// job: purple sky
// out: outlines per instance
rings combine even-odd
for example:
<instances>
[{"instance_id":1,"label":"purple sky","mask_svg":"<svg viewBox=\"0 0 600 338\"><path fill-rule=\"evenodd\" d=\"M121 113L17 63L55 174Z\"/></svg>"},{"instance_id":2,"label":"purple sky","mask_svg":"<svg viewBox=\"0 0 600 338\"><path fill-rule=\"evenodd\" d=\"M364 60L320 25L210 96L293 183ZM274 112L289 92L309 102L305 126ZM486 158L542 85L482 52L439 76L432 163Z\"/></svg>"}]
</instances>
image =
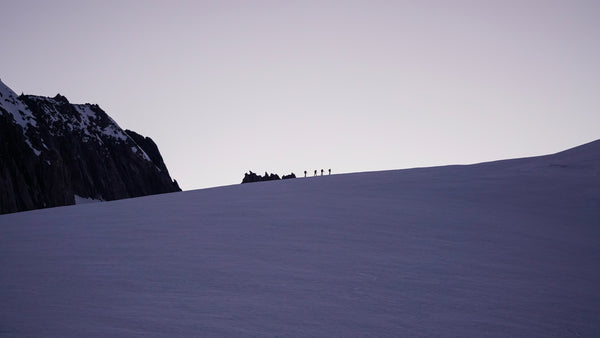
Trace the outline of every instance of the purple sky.
<instances>
[{"instance_id":1,"label":"purple sky","mask_svg":"<svg viewBox=\"0 0 600 338\"><path fill-rule=\"evenodd\" d=\"M185 190L240 182L245 171L286 173L330 169L335 173L474 162L551 153L600 138L600 1L147 1L3 1L0 5L2 81L18 93L52 96L59 92L75 103L96 102L121 125L155 139L171 172Z\"/></svg>"}]
</instances>

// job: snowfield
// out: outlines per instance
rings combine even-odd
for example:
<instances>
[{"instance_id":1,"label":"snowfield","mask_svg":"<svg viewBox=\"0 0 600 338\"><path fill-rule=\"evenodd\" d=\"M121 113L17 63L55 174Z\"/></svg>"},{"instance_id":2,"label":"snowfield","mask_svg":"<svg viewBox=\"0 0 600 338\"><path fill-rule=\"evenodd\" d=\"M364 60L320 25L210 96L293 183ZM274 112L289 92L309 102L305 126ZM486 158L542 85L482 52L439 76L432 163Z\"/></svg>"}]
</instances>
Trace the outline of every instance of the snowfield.
<instances>
[{"instance_id":1,"label":"snowfield","mask_svg":"<svg viewBox=\"0 0 600 338\"><path fill-rule=\"evenodd\" d=\"M257 183L18 213L0 216L0 337L124 337L230 336L249 337L290 336L353 337L357 336L454 337L600 337L600 140L554 155L465 166L453 166L339 175Z\"/></svg>"}]
</instances>

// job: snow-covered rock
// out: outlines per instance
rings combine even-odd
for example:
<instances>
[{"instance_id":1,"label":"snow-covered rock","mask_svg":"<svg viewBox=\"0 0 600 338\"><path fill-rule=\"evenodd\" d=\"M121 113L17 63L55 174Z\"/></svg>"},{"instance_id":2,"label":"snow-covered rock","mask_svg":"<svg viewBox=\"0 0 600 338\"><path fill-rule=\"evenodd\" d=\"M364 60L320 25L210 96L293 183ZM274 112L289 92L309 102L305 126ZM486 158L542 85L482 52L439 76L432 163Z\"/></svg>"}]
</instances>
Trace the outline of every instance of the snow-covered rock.
<instances>
[{"instance_id":1,"label":"snow-covered rock","mask_svg":"<svg viewBox=\"0 0 600 338\"><path fill-rule=\"evenodd\" d=\"M157 153L158 149L152 141L139 144L96 104L72 104L63 96L59 94L52 98L32 95L18 96L8 87L0 81L0 150L0 213L19 211L39 208L74 204L76 195L83 198L99 200L111 200L180 190L176 182L172 181L160 154L151 158L146 151Z\"/></svg>"}]
</instances>

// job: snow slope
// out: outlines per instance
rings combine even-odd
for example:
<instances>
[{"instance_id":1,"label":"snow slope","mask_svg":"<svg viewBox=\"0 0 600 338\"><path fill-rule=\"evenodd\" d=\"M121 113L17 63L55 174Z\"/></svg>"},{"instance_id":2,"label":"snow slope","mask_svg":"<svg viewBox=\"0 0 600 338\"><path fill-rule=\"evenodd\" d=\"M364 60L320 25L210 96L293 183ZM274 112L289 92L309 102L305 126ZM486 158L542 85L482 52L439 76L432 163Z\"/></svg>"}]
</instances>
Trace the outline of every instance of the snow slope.
<instances>
[{"instance_id":1,"label":"snow slope","mask_svg":"<svg viewBox=\"0 0 600 338\"><path fill-rule=\"evenodd\" d=\"M54 337L77 336L166 336L264 336L555 337L600 336L600 140L556 155L463 166L454 166L340 175L249 184L34 211L0 216L0 336L35 336Z\"/></svg>"}]
</instances>

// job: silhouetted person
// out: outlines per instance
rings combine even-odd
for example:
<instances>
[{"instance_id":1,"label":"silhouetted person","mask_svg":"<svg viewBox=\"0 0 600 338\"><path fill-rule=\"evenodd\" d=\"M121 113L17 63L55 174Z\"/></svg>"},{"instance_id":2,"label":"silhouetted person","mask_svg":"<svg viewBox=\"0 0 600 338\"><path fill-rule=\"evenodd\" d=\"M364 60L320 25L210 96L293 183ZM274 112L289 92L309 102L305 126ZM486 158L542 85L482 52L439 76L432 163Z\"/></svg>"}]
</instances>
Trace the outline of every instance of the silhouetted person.
<instances>
[{"instance_id":1,"label":"silhouetted person","mask_svg":"<svg viewBox=\"0 0 600 338\"><path fill-rule=\"evenodd\" d=\"M321 176L323 176L324 171L325 170L321 169Z\"/></svg>"},{"instance_id":2,"label":"silhouetted person","mask_svg":"<svg viewBox=\"0 0 600 338\"><path fill-rule=\"evenodd\" d=\"M304 177L308 176L307 175L307 171L305 169L304 173Z\"/></svg>"},{"instance_id":3,"label":"silhouetted person","mask_svg":"<svg viewBox=\"0 0 600 338\"><path fill-rule=\"evenodd\" d=\"M314 170L314 176L317 176L317 170Z\"/></svg>"},{"instance_id":4,"label":"silhouetted person","mask_svg":"<svg viewBox=\"0 0 600 338\"><path fill-rule=\"evenodd\" d=\"M328 169L329 175L331 175L331 169Z\"/></svg>"}]
</instances>

